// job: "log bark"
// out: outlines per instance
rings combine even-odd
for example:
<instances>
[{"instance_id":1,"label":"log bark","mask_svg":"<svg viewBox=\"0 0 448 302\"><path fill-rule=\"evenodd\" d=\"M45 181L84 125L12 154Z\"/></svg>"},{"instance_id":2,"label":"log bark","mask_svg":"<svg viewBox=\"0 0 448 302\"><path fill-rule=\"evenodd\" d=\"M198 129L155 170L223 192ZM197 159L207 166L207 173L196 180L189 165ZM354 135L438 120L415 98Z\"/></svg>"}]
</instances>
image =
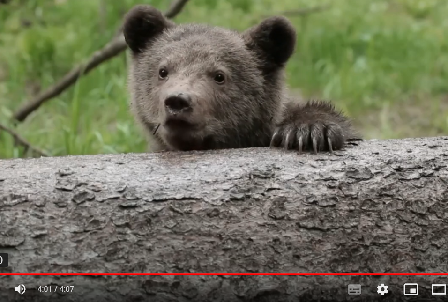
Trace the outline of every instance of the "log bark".
<instances>
[{"instance_id":1,"label":"log bark","mask_svg":"<svg viewBox=\"0 0 448 302\"><path fill-rule=\"evenodd\" d=\"M0 161L0 251L9 253L9 268L0 268L0 273L331 273L448 273L448 137L358 142L350 144L343 151L314 155L267 148L235 149L199 152L169 152L165 153L82 156L4 160ZM107 301L125 301L123 296L151 297L151 301L198 301L202 299L213 301L299 301L345 301L347 284L357 280L371 286L369 298L377 297L375 284L384 279L402 299L402 277L282 276L146 276L58 277L14 276L1 276L1 286L17 286L20 280L28 280L30 296L38 285L52 280L60 285L77 283L87 294L104 296ZM415 276L414 280L425 283L427 288L435 277ZM14 299L25 299L15 292Z\"/></svg>"}]
</instances>

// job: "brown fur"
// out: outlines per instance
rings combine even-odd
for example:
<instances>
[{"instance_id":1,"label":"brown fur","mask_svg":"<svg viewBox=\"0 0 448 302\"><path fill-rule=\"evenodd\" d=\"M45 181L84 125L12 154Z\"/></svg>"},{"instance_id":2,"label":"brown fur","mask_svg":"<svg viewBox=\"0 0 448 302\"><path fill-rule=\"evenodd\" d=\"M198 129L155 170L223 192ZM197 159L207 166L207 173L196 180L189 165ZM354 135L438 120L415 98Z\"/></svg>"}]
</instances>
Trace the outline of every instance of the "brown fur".
<instances>
[{"instance_id":1,"label":"brown fur","mask_svg":"<svg viewBox=\"0 0 448 302\"><path fill-rule=\"evenodd\" d=\"M124 25L124 35L131 52L131 65L129 71L129 89L132 96L131 104L135 117L143 126L148 136L152 150L192 150L247 147L280 146L291 149L323 151L342 148L346 139L354 136L349 121L329 103L320 102L296 103L286 94L284 80L284 67L294 50L297 33L285 17L271 17L242 33L222 28L199 24L185 24L177 25L167 19L154 7L139 5L130 10L126 17Z\"/></svg>"}]
</instances>

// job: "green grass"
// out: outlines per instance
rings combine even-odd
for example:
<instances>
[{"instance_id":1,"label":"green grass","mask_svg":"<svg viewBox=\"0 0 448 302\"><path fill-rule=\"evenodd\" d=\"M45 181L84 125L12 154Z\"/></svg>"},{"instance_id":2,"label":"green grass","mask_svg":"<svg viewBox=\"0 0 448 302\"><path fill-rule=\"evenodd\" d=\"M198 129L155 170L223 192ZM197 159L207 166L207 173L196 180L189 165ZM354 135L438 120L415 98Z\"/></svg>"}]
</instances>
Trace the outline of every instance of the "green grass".
<instances>
[{"instance_id":1,"label":"green grass","mask_svg":"<svg viewBox=\"0 0 448 302\"><path fill-rule=\"evenodd\" d=\"M448 24L448 2L443 0L331 0L317 2L310 0L214 0L190 0L182 13L176 18L176 22L202 22L242 30L257 23L267 14L326 4L332 5L326 10L306 17L288 16L298 30L297 51L287 66L288 85L294 90L298 88L305 97L331 99L352 118L365 137L378 139L442 135L448 132ZM53 155L145 152L146 144L128 109L126 85L126 57L124 53L94 70L58 97L48 102L21 124L14 126L10 120L12 113L35 94L32 87L39 86L44 89L52 84L74 66L107 43L119 27L123 13L135 4L148 3L162 9L168 8L170 1L127 0L107 1L105 17L100 19L99 8L100 0L14 0L8 5L0 7L0 112L0 121L12 127L34 145L46 150ZM0 158L27 156L20 147L16 147L10 135L0 131ZM29 27L23 25L24 21L32 23Z\"/></svg>"}]
</instances>

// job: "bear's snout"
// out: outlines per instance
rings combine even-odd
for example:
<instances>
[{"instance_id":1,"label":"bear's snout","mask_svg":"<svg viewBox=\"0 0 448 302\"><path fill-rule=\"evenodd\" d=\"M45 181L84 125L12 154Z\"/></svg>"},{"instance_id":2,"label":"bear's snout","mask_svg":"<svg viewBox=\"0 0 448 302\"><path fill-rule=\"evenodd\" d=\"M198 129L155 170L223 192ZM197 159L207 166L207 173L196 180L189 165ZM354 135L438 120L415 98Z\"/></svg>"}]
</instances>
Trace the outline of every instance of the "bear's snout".
<instances>
[{"instance_id":1,"label":"bear's snout","mask_svg":"<svg viewBox=\"0 0 448 302\"><path fill-rule=\"evenodd\" d=\"M192 99L190 95L186 93L175 93L170 95L166 98L164 102L165 110L168 116L174 116L187 114L188 112L192 111Z\"/></svg>"}]
</instances>

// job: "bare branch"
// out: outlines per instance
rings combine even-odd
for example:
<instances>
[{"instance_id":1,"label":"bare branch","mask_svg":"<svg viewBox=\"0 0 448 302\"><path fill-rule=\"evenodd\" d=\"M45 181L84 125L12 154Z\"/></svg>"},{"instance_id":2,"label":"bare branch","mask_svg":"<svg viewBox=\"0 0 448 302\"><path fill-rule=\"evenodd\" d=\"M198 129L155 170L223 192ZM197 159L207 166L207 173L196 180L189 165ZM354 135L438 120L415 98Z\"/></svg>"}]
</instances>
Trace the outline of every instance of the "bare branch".
<instances>
[{"instance_id":1,"label":"bare branch","mask_svg":"<svg viewBox=\"0 0 448 302\"><path fill-rule=\"evenodd\" d=\"M33 146L27 141L18 134L18 133L4 125L0 123L0 129L11 135L14 139L16 143L22 146L26 149L31 151L38 155L47 157L50 156L48 153L38 148Z\"/></svg>"},{"instance_id":2,"label":"bare branch","mask_svg":"<svg viewBox=\"0 0 448 302\"><path fill-rule=\"evenodd\" d=\"M43 93L39 94L36 98L25 104L14 113L14 118L19 121L23 121L30 114L44 103L54 97L58 95L71 86L84 74L86 74L99 65L107 60L116 56L126 49L126 44L122 35L115 38L102 49L94 53L85 65L78 65L67 74L58 82L44 91Z\"/></svg>"},{"instance_id":3,"label":"bare branch","mask_svg":"<svg viewBox=\"0 0 448 302\"><path fill-rule=\"evenodd\" d=\"M116 56L126 50L127 46L123 35L121 33L115 37L107 44L102 49L95 52L85 64L81 64L75 67L55 84L44 91L36 97L36 98L25 104L14 113L14 119L21 121L25 120L32 112L36 110L44 103L60 94L75 83L81 76L89 73L90 71L104 62ZM179 13L188 1L189 0L176 0L165 13L166 18L173 18Z\"/></svg>"},{"instance_id":4,"label":"bare branch","mask_svg":"<svg viewBox=\"0 0 448 302\"><path fill-rule=\"evenodd\" d=\"M165 12L165 16L168 18L172 18L179 14L184 7L188 1L189 0L175 0L171 5L169 9Z\"/></svg>"}]
</instances>

